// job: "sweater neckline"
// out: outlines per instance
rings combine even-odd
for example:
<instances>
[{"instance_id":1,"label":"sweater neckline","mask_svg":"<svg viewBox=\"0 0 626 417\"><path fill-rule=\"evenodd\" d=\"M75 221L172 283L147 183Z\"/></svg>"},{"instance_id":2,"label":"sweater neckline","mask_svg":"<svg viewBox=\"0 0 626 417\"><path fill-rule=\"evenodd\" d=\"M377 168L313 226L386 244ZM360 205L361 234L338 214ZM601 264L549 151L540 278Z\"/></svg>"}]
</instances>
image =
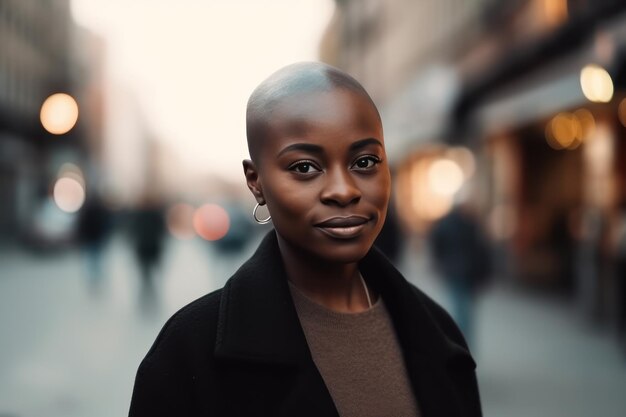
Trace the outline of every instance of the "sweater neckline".
<instances>
[{"instance_id":1,"label":"sweater neckline","mask_svg":"<svg viewBox=\"0 0 626 417\"><path fill-rule=\"evenodd\" d=\"M377 300L372 305L372 307L360 312L339 312L331 309L317 302L308 296L294 284L288 280L289 288L298 313L306 312L308 315L312 315L322 320L329 320L335 323L346 323L355 322L363 320L368 320L372 317L378 315L382 304L382 297L379 296Z\"/></svg>"}]
</instances>

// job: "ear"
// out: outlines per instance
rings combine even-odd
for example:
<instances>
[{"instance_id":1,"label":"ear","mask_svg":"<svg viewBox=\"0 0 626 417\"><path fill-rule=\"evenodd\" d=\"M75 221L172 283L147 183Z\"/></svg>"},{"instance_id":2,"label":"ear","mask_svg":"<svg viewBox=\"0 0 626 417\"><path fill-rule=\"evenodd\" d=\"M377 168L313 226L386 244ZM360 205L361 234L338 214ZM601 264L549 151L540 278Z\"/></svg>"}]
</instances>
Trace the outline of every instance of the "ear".
<instances>
[{"instance_id":1,"label":"ear","mask_svg":"<svg viewBox=\"0 0 626 417\"><path fill-rule=\"evenodd\" d=\"M244 159L242 163L247 185L250 190L254 196L257 202L262 205L265 204L265 200L263 196L262 188L260 182L257 168L253 161L248 159Z\"/></svg>"}]
</instances>

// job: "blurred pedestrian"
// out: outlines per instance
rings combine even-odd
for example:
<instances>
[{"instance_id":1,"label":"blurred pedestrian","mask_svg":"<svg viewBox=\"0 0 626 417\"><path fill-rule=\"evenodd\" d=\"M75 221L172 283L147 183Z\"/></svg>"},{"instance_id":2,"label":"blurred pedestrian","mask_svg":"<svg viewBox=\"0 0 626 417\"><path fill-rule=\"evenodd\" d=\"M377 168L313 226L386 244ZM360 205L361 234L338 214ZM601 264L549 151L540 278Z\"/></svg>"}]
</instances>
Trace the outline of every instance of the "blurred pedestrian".
<instances>
[{"instance_id":1,"label":"blurred pedestrian","mask_svg":"<svg viewBox=\"0 0 626 417\"><path fill-rule=\"evenodd\" d=\"M380 116L369 95L357 81L339 70L320 63L303 63L286 67L268 78L253 92L247 107L247 131L250 159L243 162L247 185L258 203L252 215L258 223L272 222L274 226L254 254L221 289L185 306L169 320L138 369L130 412L131 417L200 416L327 416L480 417L481 409L473 361L462 335L446 312L425 294L409 283L373 245L385 219L391 187ZM267 205L269 215L258 213L258 207Z\"/></svg>"},{"instance_id":2,"label":"blurred pedestrian","mask_svg":"<svg viewBox=\"0 0 626 417\"><path fill-rule=\"evenodd\" d=\"M154 273L159 264L162 254L166 227L165 226L164 209L154 196L150 195L145 195L142 199L139 206L131 216L130 232L135 254L138 262L142 283L141 300L142 306L148 309L154 306L156 295L154 285Z\"/></svg>"},{"instance_id":3,"label":"blurred pedestrian","mask_svg":"<svg viewBox=\"0 0 626 417\"><path fill-rule=\"evenodd\" d=\"M475 302L478 292L483 289L492 272L489 242L478 221L467 202L457 203L450 211L432 226L428 238L434 266L443 279L448 290L452 304L452 314L471 347L474 342L474 316Z\"/></svg>"},{"instance_id":4,"label":"blurred pedestrian","mask_svg":"<svg viewBox=\"0 0 626 417\"><path fill-rule=\"evenodd\" d=\"M90 286L92 290L97 291L101 285L103 265L103 251L111 226L111 217L109 212L103 204L100 198L95 194L89 196L80 210L78 214L77 231L78 240L84 254L87 267Z\"/></svg>"}]
</instances>

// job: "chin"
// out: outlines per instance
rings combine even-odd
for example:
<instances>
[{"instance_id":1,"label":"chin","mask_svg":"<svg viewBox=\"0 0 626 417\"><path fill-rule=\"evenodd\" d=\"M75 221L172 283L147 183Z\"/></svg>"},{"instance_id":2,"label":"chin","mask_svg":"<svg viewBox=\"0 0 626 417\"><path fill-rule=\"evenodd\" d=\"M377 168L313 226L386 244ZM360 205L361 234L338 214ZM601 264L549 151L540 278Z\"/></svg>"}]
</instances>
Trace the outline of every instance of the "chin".
<instances>
[{"instance_id":1,"label":"chin","mask_svg":"<svg viewBox=\"0 0 626 417\"><path fill-rule=\"evenodd\" d=\"M377 235L373 234L360 235L358 238L346 240L338 239L333 239L321 234L310 235L307 239L301 239L300 236L296 237L291 234L283 235L277 228L277 232L281 240L285 242L290 250L316 262L331 264L349 264L357 262L364 258L371 248Z\"/></svg>"},{"instance_id":2,"label":"chin","mask_svg":"<svg viewBox=\"0 0 626 417\"><path fill-rule=\"evenodd\" d=\"M371 248L373 242L369 244L360 243L354 246L350 245L345 245L345 247L330 247L328 251L316 254L321 261L339 264L348 264L358 262L365 257Z\"/></svg>"}]
</instances>

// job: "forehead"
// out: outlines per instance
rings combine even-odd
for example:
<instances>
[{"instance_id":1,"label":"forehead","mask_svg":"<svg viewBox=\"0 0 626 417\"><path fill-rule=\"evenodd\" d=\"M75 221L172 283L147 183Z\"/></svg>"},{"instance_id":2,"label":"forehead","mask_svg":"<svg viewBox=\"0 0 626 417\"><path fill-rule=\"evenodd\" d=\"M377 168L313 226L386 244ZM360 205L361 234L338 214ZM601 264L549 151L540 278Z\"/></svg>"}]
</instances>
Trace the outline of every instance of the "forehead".
<instances>
[{"instance_id":1,"label":"forehead","mask_svg":"<svg viewBox=\"0 0 626 417\"><path fill-rule=\"evenodd\" d=\"M266 143L264 148L272 148L284 146L286 142L294 140L305 140L309 142L318 142L322 145L326 142L349 145L352 141L370 137L383 141L382 127L377 110L368 98L358 92L342 88L334 88L327 91L308 92L291 95L273 104L269 117L266 121L267 127Z\"/></svg>"}]
</instances>

